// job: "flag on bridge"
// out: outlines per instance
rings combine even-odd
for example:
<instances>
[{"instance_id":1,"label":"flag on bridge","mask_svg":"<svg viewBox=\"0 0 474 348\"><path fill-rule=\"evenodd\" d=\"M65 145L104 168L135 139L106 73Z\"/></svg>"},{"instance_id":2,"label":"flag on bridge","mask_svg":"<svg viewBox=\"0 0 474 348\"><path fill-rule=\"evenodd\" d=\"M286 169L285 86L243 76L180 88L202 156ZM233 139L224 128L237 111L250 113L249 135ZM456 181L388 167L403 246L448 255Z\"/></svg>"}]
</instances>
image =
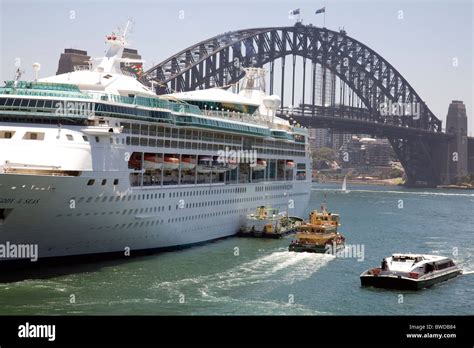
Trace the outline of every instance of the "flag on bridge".
<instances>
[{"instance_id":1,"label":"flag on bridge","mask_svg":"<svg viewBox=\"0 0 474 348\"><path fill-rule=\"evenodd\" d=\"M323 7L321 8L317 10L316 10L315 14L324 13L325 13L325 7Z\"/></svg>"},{"instance_id":2,"label":"flag on bridge","mask_svg":"<svg viewBox=\"0 0 474 348\"><path fill-rule=\"evenodd\" d=\"M299 9L295 9L289 12L290 15L299 15L300 13L300 9L298 8Z\"/></svg>"}]
</instances>

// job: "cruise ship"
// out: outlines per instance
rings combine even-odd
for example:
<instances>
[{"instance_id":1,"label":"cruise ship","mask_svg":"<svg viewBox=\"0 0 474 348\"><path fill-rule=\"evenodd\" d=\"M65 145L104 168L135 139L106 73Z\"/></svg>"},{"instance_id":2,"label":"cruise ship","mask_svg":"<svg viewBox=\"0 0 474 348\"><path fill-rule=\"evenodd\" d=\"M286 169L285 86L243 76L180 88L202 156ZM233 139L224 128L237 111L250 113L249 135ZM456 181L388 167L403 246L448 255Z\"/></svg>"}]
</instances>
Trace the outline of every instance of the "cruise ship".
<instances>
[{"instance_id":1,"label":"cruise ship","mask_svg":"<svg viewBox=\"0 0 474 348\"><path fill-rule=\"evenodd\" d=\"M311 181L311 166L307 131L276 116L276 97L266 95L264 69L248 68L238 93L216 88L157 96L153 90L125 71L122 66L138 62L121 56L128 39L126 29L122 33L106 36L106 57L92 61L88 67L81 67L72 72L23 82L20 73L0 88L0 240L2 264L28 256L8 252L12 246L37 245L39 259L113 253L133 254L138 251L176 248L193 245L234 235L245 222L246 215L263 205L287 211L294 216L302 216L309 200Z\"/></svg>"}]
</instances>

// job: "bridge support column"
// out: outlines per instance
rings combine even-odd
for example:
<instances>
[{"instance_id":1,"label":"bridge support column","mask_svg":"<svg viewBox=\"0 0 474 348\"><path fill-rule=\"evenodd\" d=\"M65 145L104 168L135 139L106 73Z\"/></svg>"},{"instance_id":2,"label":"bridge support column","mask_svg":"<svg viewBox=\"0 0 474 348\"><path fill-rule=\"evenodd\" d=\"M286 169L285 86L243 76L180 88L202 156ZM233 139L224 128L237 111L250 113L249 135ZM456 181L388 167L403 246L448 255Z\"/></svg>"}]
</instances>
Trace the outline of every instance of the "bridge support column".
<instances>
[{"instance_id":1,"label":"bridge support column","mask_svg":"<svg viewBox=\"0 0 474 348\"><path fill-rule=\"evenodd\" d=\"M466 107L462 101L452 101L449 106L446 124L446 132L454 136L448 144L447 149L445 184L455 184L464 176L468 175L468 149L467 126L467 118Z\"/></svg>"},{"instance_id":2,"label":"bridge support column","mask_svg":"<svg viewBox=\"0 0 474 348\"><path fill-rule=\"evenodd\" d=\"M401 163L405 170L406 178L405 186L412 187L435 187L441 183L441 175L443 158L444 158L442 149L443 143L423 136L413 136L401 139L402 138L387 136L390 142Z\"/></svg>"}]
</instances>

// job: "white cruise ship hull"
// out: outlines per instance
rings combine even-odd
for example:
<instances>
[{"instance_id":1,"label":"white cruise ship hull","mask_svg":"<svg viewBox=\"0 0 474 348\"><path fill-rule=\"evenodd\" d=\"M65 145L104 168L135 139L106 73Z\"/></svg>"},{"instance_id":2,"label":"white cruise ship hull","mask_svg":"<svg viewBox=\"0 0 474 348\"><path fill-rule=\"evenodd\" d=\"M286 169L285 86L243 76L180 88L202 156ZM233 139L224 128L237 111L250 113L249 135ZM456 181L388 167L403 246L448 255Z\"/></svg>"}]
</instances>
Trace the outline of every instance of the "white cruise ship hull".
<instances>
[{"instance_id":1,"label":"white cruise ship hull","mask_svg":"<svg viewBox=\"0 0 474 348\"><path fill-rule=\"evenodd\" d=\"M123 173L118 185L113 185L113 179L109 178L104 186L87 186L87 181L95 177L69 177L14 174L0 174L0 234L2 243L38 245L38 259L102 253L128 252L132 255L135 251L186 246L235 235L245 221L246 215L261 205L269 205L295 216L302 216L308 204L311 181L266 182L225 185L187 185L168 187L131 188L128 184L128 173ZM95 179L103 180L105 171ZM113 178L120 177L115 171ZM1 260L8 261L8 257Z\"/></svg>"}]
</instances>

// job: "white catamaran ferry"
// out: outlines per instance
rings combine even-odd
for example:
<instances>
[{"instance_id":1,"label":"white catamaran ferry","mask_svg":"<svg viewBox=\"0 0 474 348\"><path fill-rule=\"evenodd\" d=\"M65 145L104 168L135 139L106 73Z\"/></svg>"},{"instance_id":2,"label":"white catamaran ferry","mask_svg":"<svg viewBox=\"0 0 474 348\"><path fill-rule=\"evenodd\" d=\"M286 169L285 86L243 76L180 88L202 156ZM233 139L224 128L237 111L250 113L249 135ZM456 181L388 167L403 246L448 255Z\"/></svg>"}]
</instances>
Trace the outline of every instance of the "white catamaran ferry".
<instances>
[{"instance_id":1,"label":"white catamaran ferry","mask_svg":"<svg viewBox=\"0 0 474 348\"><path fill-rule=\"evenodd\" d=\"M121 58L126 43L126 28L121 34L108 36L106 41L109 46L105 57L85 69L28 82L19 80L20 75L0 88L0 245L37 245L39 259L94 254L181 247L234 235L244 223L247 215L258 206L267 205L287 211L294 216L302 216L309 200L311 181L311 169L307 131L275 116L275 97L264 96L264 70L250 67L238 94L220 89L213 89L159 96L129 74L122 73L121 63L136 63L136 60ZM13 254L4 252L0 257L2 261L16 259Z\"/></svg>"}]
</instances>

